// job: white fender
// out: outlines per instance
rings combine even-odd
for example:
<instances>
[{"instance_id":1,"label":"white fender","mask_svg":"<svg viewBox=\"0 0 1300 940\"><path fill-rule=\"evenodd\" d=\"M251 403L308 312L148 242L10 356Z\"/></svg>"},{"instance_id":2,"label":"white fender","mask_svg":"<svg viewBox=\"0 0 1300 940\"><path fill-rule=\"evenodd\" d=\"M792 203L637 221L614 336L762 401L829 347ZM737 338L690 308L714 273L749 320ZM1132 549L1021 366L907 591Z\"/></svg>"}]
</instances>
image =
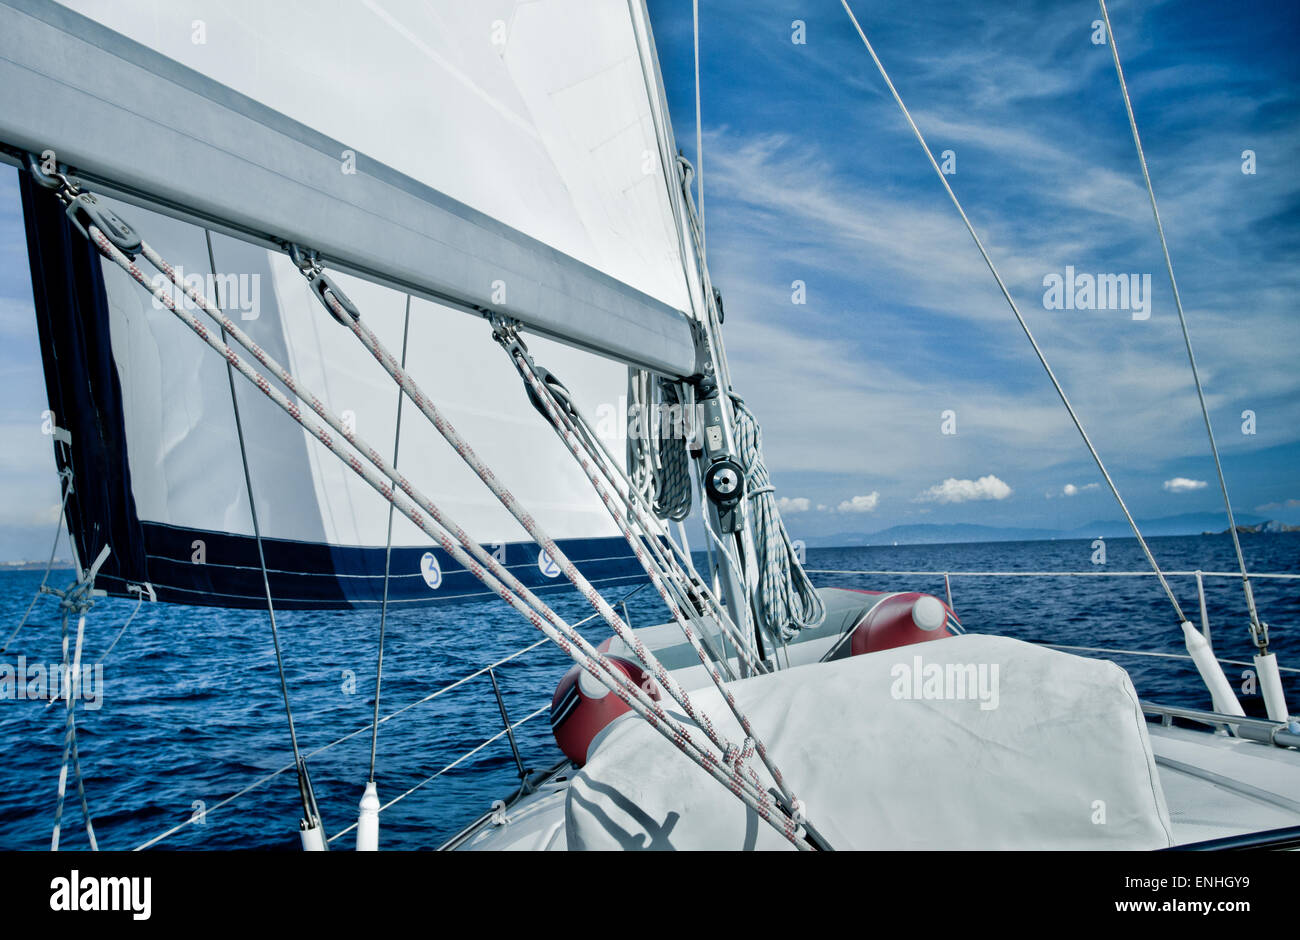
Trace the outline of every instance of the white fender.
<instances>
[{"instance_id":1,"label":"white fender","mask_svg":"<svg viewBox=\"0 0 1300 940\"><path fill-rule=\"evenodd\" d=\"M1244 711L1232 690L1209 644L1202 633L1193 626L1190 621L1184 621L1181 625L1185 638L1186 647L1211 695L1215 711L1229 715L1244 716Z\"/></svg>"},{"instance_id":2,"label":"white fender","mask_svg":"<svg viewBox=\"0 0 1300 940\"><path fill-rule=\"evenodd\" d=\"M1253 657L1268 716L1271 720L1285 722L1289 721L1289 715L1275 653L1257 654Z\"/></svg>"},{"instance_id":3,"label":"white fender","mask_svg":"<svg viewBox=\"0 0 1300 940\"><path fill-rule=\"evenodd\" d=\"M371 781L366 784L364 793L359 805L360 813L357 826L356 845L356 851L378 851L379 817L380 802L377 793L376 784Z\"/></svg>"}]
</instances>

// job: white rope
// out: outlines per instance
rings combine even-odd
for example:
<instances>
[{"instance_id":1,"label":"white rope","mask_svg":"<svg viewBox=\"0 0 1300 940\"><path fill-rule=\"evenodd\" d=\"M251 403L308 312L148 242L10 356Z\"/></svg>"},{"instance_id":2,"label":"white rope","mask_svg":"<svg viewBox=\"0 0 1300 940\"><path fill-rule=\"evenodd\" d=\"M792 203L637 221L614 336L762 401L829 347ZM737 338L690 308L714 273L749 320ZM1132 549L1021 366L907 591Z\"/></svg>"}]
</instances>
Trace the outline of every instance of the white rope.
<instances>
[{"instance_id":1,"label":"white rope","mask_svg":"<svg viewBox=\"0 0 1300 940\"><path fill-rule=\"evenodd\" d=\"M1240 573L1251 624L1250 631L1261 651L1267 650L1267 629L1261 626L1239 537L1217 445L1194 353L1168 246L1134 112L1105 2L1098 0L1110 43L1114 63L1131 131L1151 205L1164 259L1169 277L1188 358L1221 490Z\"/></svg>"},{"instance_id":2,"label":"white rope","mask_svg":"<svg viewBox=\"0 0 1300 940\"><path fill-rule=\"evenodd\" d=\"M560 405L551 386L539 378L533 365L516 339L498 331L498 338L533 391L536 400L542 404L552 424L579 463L625 536L667 605L673 617L696 652L714 684L744 732L746 743L738 752L747 756L752 746L786 800L788 806L796 806L798 801L746 715L686 621L679 606L669 596L655 567L650 564L621 512L616 510L602 483L596 468L601 467L600 448L590 449L584 454L571 417L571 413ZM626 505L636 517L641 511L634 500L628 500ZM730 744L723 748L724 755L738 753ZM742 755L733 766L739 771L746 757ZM634 648L640 657L640 638ZM684 579L685 573L675 569Z\"/></svg>"},{"instance_id":3,"label":"white rope","mask_svg":"<svg viewBox=\"0 0 1300 940\"><path fill-rule=\"evenodd\" d=\"M584 470L637 555L651 580L663 596L664 585L681 590L689 601L686 607L695 621L694 606L697 601L733 640L750 669L759 672L767 671L743 632L736 626L716 596L699 580L691 577L679 560L685 555L672 539L662 521L655 517L649 503L636 489L600 439L590 429L579 409L561 405L556 399L563 387L539 381L518 337L512 336L522 352L511 355L521 375L534 391L544 387L547 399L544 403L553 426ZM625 504L616 509L604 490L602 480L610 485ZM681 620L679 607L665 597L674 619L686 629ZM688 631L688 640L695 643Z\"/></svg>"},{"instance_id":4,"label":"white rope","mask_svg":"<svg viewBox=\"0 0 1300 940\"><path fill-rule=\"evenodd\" d=\"M543 383L551 395L563 398L563 403L553 409L565 420L564 428L553 426L563 440L566 433L575 434L591 464L582 464L583 458L570 446L571 451L590 476L592 466L625 502L628 516L615 516L615 522L632 530L641 539L640 546L654 558L657 569L645 568L653 583L662 571L670 587L681 591L688 610L693 611L697 602L738 648L738 654L753 672L769 672L750 642L749 635L735 624L714 592L689 573L694 567L683 547L676 544L667 529L654 513L650 496L614 457L605 443L591 428L562 385ZM531 385L535 380L531 360L515 357L514 362L522 377ZM515 333L510 338L523 349L523 344ZM730 672L725 659L718 664ZM606 501L611 513L615 512L614 507ZM749 608L741 605L747 616ZM747 620L745 627L753 627Z\"/></svg>"},{"instance_id":5,"label":"white rope","mask_svg":"<svg viewBox=\"0 0 1300 940\"><path fill-rule=\"evenodd\" d=\"M849 5L848 0L841 0L843 6L893 97L918 140L926 156L951 200L1045 371L1122 511L1175 612L1179 625L1188 620L1132 515L1061 385L975 229L932 153L928 145Z\"/></svg>"},{"instance_id":6,"label":"white rope","mask_svg":"<svg viewBox=\"0 0 1300 940\"><path fill-rule=\"evenodd\" d=\"M795 550L779 513L775 492L764 460L761 429L752 413L738 396L732 395L733 408L736 418L736 436L737 456L745 471L745 494L751 504L758 579L755 590L759 624L775 639L785 644L803 629L818 626L825 617L825 605L797 559Z\"/></svg>"},{"instance_id":7,"label":"white rope","mask_svg":"<svg viewBox=\"0 0 1300 940\"><path fill-rule=\"evenodd\" d=\"M809 837L789 816L773 809L771 798L751 770L746 777L738 768L720 765L717 757L694 741L688 728L668 715L664 708L539 600L462 529L388 466L378 452L364 444L310 393L300 390L291 375L191 286L181 283L172 267L143 242L139 251L198 306L247 349L374 465L393 480L434 518L432 523L317 424L306 418L298 407L219 338L214 336L161 286L153 286L134 263L93 224L88 226L88 234L101 253L120 266L268 397L437 542L457 561L539 629L672 743L802 851L812 848ZM428 402L373 335L331 298L336 317L348 322L413 401L534 536L611 625L629 642L667 690L680 692L679 703L724 755L730 746L717 733L708 718L695 712L684 692L551 540L515 502L432 404ZM462 544L478 557L478 562L468 556Z\"/></svg>"}]
</instances>

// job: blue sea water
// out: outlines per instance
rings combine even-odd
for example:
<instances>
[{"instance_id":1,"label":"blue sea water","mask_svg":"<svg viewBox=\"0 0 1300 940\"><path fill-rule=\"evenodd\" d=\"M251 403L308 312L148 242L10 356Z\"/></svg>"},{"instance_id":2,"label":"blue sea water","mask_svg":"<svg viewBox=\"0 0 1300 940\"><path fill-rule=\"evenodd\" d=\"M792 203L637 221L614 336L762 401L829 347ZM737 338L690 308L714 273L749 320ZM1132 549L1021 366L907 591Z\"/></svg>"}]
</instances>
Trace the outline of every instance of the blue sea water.
<instances>
[{"instance_id":1,"label":"blue sea water","mask_svg":"<svg viewBox=\"0 0 1300 940\"><path fill-rule=\"evenodd\" d=\"M103 707L78 709L79 743L88 799L101 848L129 849L192 817L199 803L208 810L202 824L188 825L158 845L175 849L297 849L298 794L293 773L283 773L228 806L216 804L292 759L266 613L146 604L104 666ZM954 606L968 630L1057 643L1182 653L1181 633L1154 578L953 578ZM309 752L369 725L373 703L379 614L372 612L279 613L281 636L295 721L303 750ZM392 610L388 622L381 714L394 711L536 640L540 634L495 599L438 610ZM0 700L0 849L48 849L64 735L64 709L30 701ZM377 779L381 800L394 799L502 729L488 676L481 676L380 726ZM395 804L382 815L381 844L384 848L431 849L514 790L516 769L503 738ZM812 569L999 570L1095 570L1087 540L825 549L808 550ZM331 835L353 822L367 772L369 730L311 758L310 767L326 829ZM513 721L547 705L569 660L548 644L496 670ZM1189 662L1121 656L1143 698L1208 708L1208 697ZM1282 665L1300 669L1300 581L1257 581L1255 593ZM1217 655L1248 662L1251 652L1239 581L1207 578L1208 608ZM1232 570L1234 561L1228 536L1151 539L1159 563L1169 570ZM57 663L61 657L57 601L44 596L18 639L0 660ZM1300 573L1300 534L1243 536L1248 563L1254 571ZM100 600L89 617L84 661L96 661L134 607L134 601ZM0 572L0 635L10 633L40 581L41 572ZM819 585L897 590L916 589L943 595L942 578L814 575ZM541 769L560 761L544 711L516 732L529 767ZM1135 540L1108 540L1106 570L1145 570ZM87 845L74 792L65 809L62 846L79 849ZM634 626L666 619L649 589L627 602ZM1190 617L1198 619L1194 579L1176 578L1173 586ZM572 621L591 612L575 594L551 599L557 610ZM1300 701L1300 681L1284 676L1293 712ZM1249 714L1264 714L1258 694L1241 696ZM595 642L608 635L605 625L595 621L583 630ZM1226 673L1239 687L1244 666L1231 666ZM56 586L71 577L65 570L51 575ZM350 833L334 844L350 849ZM628 589L606 591L612 600Z\"/></svg>"}]
</instances>

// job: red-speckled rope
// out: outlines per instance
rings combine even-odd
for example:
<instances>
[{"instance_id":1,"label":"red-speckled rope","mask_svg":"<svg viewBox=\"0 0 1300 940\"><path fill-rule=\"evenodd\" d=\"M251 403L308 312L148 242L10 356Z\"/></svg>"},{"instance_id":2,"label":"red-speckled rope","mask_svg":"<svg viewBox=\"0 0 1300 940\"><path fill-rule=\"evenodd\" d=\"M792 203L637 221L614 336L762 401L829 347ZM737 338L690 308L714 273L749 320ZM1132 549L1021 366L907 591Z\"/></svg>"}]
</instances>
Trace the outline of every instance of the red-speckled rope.
<instances>
[{"instance_id":1,"label":"red-speckled rope","mask_svg":"<svg viewBox=\"0 0 1300 940\"><path fill-rule=\"evenodd\" d=\"M319 425L304 416L298 407L193 315L178 306L167 291L152 286L136 264L111 243L95 225L89 225L89 236L100 252L122 268L245 377L344 462L462 565L530 622L663 735L799 849L810 848L791 819L782 812L773 812L769 795L694 741L690 732L605 660L604 656L554 613L554 623L526 604L522 598L501 582L490 569L505 570L486 553L487 569L473 560L448 533L424 518L412 502L408 502ZM193 301L274 371L278 365L229 319L191 288L177 282L173 269L147 245L142 245L142 253ZM286 381L290 388L351 442L353 438L316 398ZM724 758L734 753L729 745L722 747ZM379 455L371 449L367 456L372 460ZM467 537L469 545L483 550Z\"/></svg>"}]
</instances>

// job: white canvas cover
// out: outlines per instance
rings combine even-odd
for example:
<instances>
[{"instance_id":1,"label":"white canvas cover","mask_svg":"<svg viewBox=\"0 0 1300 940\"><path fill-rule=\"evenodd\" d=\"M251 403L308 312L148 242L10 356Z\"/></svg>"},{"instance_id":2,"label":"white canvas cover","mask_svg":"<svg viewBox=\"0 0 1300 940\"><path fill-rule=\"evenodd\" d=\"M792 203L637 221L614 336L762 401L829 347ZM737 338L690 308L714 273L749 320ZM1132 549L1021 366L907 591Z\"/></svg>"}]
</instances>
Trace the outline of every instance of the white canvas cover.
<instances>
[{"instance_id":1,"label":"white canvas cover","mask_svg":"<svg viewBox=\"0 0 1300 940\"><path fill-rule=\"evenodd\" d=\"M739 681L731 687L818 830L835 849L1156 849L1172 844L1170 822L1136 693L1126 673L1112 663L1076 657L1000 636L965 635ZM627 715L606 728L585 768L573 779L566 805L566 836L570 849L791 849L790 844L641 720ZM742 740L738 727L713 689L694 692L694 700L733 741ZM762 780L771 782L755 759ZM936 689L946 697L926 698Z\"/></svg>"}]
</instances>

